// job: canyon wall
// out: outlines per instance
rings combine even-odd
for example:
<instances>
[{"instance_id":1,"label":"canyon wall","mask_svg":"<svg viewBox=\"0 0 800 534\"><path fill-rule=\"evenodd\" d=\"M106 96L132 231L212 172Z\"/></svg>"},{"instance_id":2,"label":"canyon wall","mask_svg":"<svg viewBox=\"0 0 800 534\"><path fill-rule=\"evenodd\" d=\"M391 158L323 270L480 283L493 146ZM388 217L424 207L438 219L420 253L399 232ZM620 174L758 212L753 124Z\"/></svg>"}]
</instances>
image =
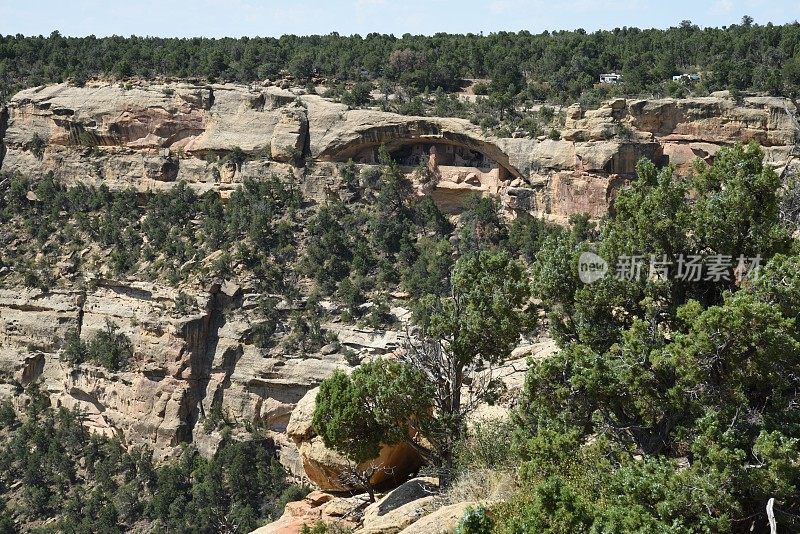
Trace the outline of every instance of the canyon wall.
<instances>
[{"instance_id":1,"label":"canyon wall","mask_svg":"<svg viewBox=\"0 0 800 534\"><path fill-rule=\"evenodd\" d=\"M293 407L306 393L337 368L347 368L359 360L388 353L400 346L400 333L340 324L323 324L324 328L337 334L338 342L312 352L260 348L253 341L253 331L263 320L255 310L255 297L230 282L216 283L192 296L197 305L187 312L176 305L179 291L162 285L135 281L92 280L91 287L71 290L0 289L0 397L13 397L29 382L40 379L55 405L80 409L86 416L87 427L108 435L117 434L129 444L149 444L159 458L171 455L179 443L194 442L201 451L214 452L221 434L198 423L211 412L213 403L221 407L221 415L237 429L263 430L283 448L283 460L300 475L295 445L284 435ZM69 332L74 329L85 340L104 328L110 320L132 341L135 358L123 371L115 372L87 363L71 366L61 358ZM285 302L276 307L284 314L276 336L282 336L291 307ZM404 310L395 308L394 313L403 317Z\"/></svg>"},{"instance_id":2,"label":"canyon wall","mask_svg":"<svg viewBox=\"0 0 800 534\"><path fill-rule=\"evenodd\" d=\"M259 177L268 172L294 172L301 181L325 172L325 162L343 162L369 147L426 142L453 144L483 153L505 171L503 184L483 183L481 173L465 176L462 182L445 181L438 196L452 202L457 188L461 197L472 189L499 195L511 210L523 210L562 221L573 213L588 213L597 218L605 213L616 189L634 175L636 161L641 157L675 165L680 174L688 173L696 159L709 161L720 147L736 142L756 141L764 147L768 162L780 172L796 164L795 145L798 134L795 105L791 100L773 97L746 97L738 101L719 95L701 98L648 100L617 99L603 103L598 109L584 110L578 105L567 107L559 139L496 138L464 119L405 116L366 109L351 110L321 97L277 88L226 84L194 85L188 83L117 85L99 84L80 88L62 84L29 89L14 95L5 114L0 109L0 129L7 122L3 140L6 153L2 169L34 174L52 171L61 182L104 183L113 188L133 187L141 191L162 189L182 179L199 191L214 189L225 195L247 177ZM243 161L217 160L237 148L242 150ZM303 172L296 164L304 159L316 164Z\"/></svg>"},{"instance_id":3,"label":"canyon wall","mask_svg":"<svg viewBox=\"0 0 800 534\"><path fill-rule=\"evenodd\" d=\"M50 172L63 183L105 184L114 190L131 187L141 192L166 189L183 180L198 191L216 190L224 197L246 178L257 178L271 172L292 174L307 196L322 198L337 165L371 147L431 142L461 146L484 154L498 165L489 171L464 167L440 167L431 183L417 185L449 211L456 211L468 192L478 192L499 197L509 212L527 212L557 220L582 212L598 218L606 213L616 191L634 176L636 162L643 156L687 174L696 160L711 161L718 148L736 142L758 141L764 148L768 163L781 173L798 166L796 109L790 99L747 97L737 102L722 96L676 100L612 100L593 110L567 107L559 139L496 138L464 119L411 117L371 110L351 110L317 96L271 87L191 83L94 84L79 88L63 84L29 89L18 93L0 113L0 163L4 172L34 175ZM324 324L340 341L311 352L256 347L253 330L264 320L256 311L256 293L246 280L210 280L194 289L189 312L182 308L177 290L160 283L96 278L80 287L48 291L10 287L0 288L0 397L14 396L27 383L40 378L54 403L83 410L92 429L153 447L159 457L171 455L178 444L191 441L204 451L213 452L221 434L200 424L215 404L238 429L263 429L282 447L282 461L301 477L303 472L296 444L285 436L289 417L299 400L337 367L351 367L363 359L393 352L403 341L399 330L376 330L338 323ZM71 329L85 338L106 327L110 319L132 340L137 358L124 372L112 372L88 363L72 367L60 357ZM293 303L281 302L278 336L285 330ZM402 321L408 314L399 294L391 312Z\"/></svg>"}]
</instances>

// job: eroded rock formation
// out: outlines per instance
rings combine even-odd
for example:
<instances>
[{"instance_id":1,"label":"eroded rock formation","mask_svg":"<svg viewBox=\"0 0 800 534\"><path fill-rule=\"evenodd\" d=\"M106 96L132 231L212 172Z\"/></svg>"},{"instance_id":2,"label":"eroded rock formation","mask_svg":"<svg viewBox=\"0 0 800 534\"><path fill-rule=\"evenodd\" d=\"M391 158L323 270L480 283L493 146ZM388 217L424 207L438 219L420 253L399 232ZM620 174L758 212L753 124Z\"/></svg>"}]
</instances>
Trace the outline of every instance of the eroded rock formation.
<instances>
[{"instance_id":1,"label":"eroded rock formation","mask_svg":"<svg viewBox=\"0 0 800 534\"><path fill-rule=\"evenodd\" d=\"M482 503L470 501L449 504L438 493L438 480L428 477L418 477L407 481L378 499L375 503L369 504L366 495L347 497L316 491L310 493L301 501L289 503L281 518L256 530L251 534L299 534L305 526L309 528L318 523L332 524L352 529L355 534L427 534L453 531L458 525L467 509L478 507Z\"/></svg>"},{"instance_id":2,"label":"eroded rock formation","mask_svg":"<svg viewBox=\"0 0 800 534\"><path fill-rule=\"evenodd\" d=\"M248 177L259 178L270 172L293 173L307 197L324 198L326 185L340 162L369 155L382 144L390 150L438 148L429 181L417 183L419 192L429 192L446 211L457 211L468 192L497 196L510 211L526 211L561 221L574 213L605 214L617 190L632 177L639 157L675 165L678 173L688 173L696 160L711 161L719 147L735 142L755 140L763 145L769 164L779 172L798 164L795 146L798 136L795 105L785 98L747 97L738 102L722 96L676 100L612 100L593 110L567 107L560 139L494 138L467 120L404 116L372 110L352 110L319 97L276 88L224 84L198 85L188 83L124 85L97 83L80 88L63 84L23 90L0 113L0 162L3 171L34 175L50 172L61 182L103 184L115 189L160 190L183 180L199 191L216 190L225 196ZM303 396L337 368L352 365L344 349L355 351L359 359L389 353L402 343L398 331L376 331L332 322L324 327L338 336L340 345L311 353L259 349L252 341L253 327L263 320L256 313L252 286L218 282L194 290L192 311L179 311L177 290L156 283L95 279L85 287L45 292L15 288L0 290L0 396L13 396L21 385L40 378L56 404L83 409L93 430L119 434L126 442L150 444L160 456L170 455L176 444L192 440L203 452L213 451L221 436L197 423L217 405L226 419L267 430L282 448L282 461L296 473L333 488L337 461L321 449L299 424L304 413L294 409ZM73 367L61 359L68 331L77 330L85 339L104 327L110 319L133 341L135 360L121 373L86 363ZM464 163L469 153L478 154L484 167ZM450 148L466 157L448 156Z\"/></svg>"},{"instance_id":3,"label":"eroded rock formation","mask_svg":"<svg viewBox=\"0 0 800 534\"><path fill-rule=\"evenodd\" d=\"M347 473L351 466L347 459L336 452L326 447L322 440L313 430L312 421L316 398L319 388L313 388L301 399L292 413L286 431L289 438L297 445L304 472L311 482L321 489L329 491L344 491L359 489L351 483ZM378 458L355 467L362 471L374 466L379 468L370 479L371 484L378 485L391 481L402 482L408 474L419 468L422 463L422 459L417 452L408 445L401 442L400 444L383 447Z\"/></svg>"},{"instance_id":4,"label":"eroded rock formation","mask_svg":"<svg viewBox=\"0 0 800 534\"><path fill-rule=\"evenodd\" d=\"M409 144L432 143L475 151L493 162L499 172L442 166L444 178L434 189L434 195L453 210L470 190L499 195L509 208L562 219L575 212L603 216L617 188L633 176L636 161L641 157L675 165L679 173L689 172L695 160L710 161L719 147L739 141L757 141L764 147L769 161L779 172L796 162L793 150L798 134L795 105L788 99L769 97L747 97L738 102L721 95L687 99L637 100L615 99L589 111L577 105L567 107L560 139L495 138L464 119L412 117L364 109L353 110L315 95L297 94L274 87L252 87L228 84L198 85L186 83L125 85L98 84L81 88L62 84L24 90L13 97L8 107L3 170L38 173L53 171L59 179L68 183L79 181L146 190L167 187L182 179L198 189L230 190L247 177L258 177L267 172L287 172L304 157L316 162L341 162L384 144L390 149ZM214 160L239 148L247 160L236 163ZM42 147L34 147L34 137L42 141ZM0 110L0 128L2 132L4 111Z\"/></svg>"},{"instance_id":5,"label":"eroded rock formation","mask_svg":"<svg viewBox=\"0 0 800 534\"><path fill-rule=\"evenodd\" d=\"M266 429L283 449L282 460L299 478L304 475L295 444L285 437L291 411L306 392L338 368L349 367L343 350L353 350L363 357L381 355L397 347L397 333L373 332L346 325L329 325L338 332L341 347L309 354L285 354L277 350L265 355L252 341L252 328L261 320L253 311L253 295L244 295L232 284L213 284L207 292L193 296L199 305L189 313L175 309L179 291L152 283L97 280L84 290L55 290L45 293L37 289L0 289L0 382L0 396L13 396L19 387L40 378L54 403L85 412L89 428L105 434L118 434L126 443L150 445L160 458L172 454L179 443L194 441L202 451L212 453L219 441L219 432L207 432L199 422L218 404L224 418L245 427ZM124 371L116 372L88 363L72 366L63 360L64 341L72 329L88 340L109 321L114 323L133 343L134 357Z\"/></svg>"}]
</instances>

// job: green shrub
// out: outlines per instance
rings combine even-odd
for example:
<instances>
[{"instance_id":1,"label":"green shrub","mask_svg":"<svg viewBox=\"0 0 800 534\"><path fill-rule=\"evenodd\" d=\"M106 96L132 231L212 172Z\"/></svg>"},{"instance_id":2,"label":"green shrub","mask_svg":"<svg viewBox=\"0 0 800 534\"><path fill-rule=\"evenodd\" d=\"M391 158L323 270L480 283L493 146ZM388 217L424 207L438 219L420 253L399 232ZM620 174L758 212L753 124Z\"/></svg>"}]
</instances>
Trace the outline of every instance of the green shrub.
<instances>
[{"instance_id":1,"label":"green shrub","mask_svg":"<svg viewBox=\"0 0 800 534\"><path fill-rule=\"evenodd\" d=\"M488 514L486 509L480 506L475 508L467 508L455 531L455 534L491 534L493 528L494 522Z\"/></svg>"},{"instance_id":2,"label":"green shrub","mask_svg":"<svg viewBox=\"0 0 800 534\"><path fill-rule=\"evenodd\" d=\"M286 504L304 499L306 495L310 492L310 488L296 484L289 484L283 491L277 501L274 508L277 513L284 511Z\"/></svg>"},{"instance_id":3,"label":"green shrub","mask_svg":"<svg viewBox=\"0 0 800 534\"><path fill-rule=\"evenodd\" d=\"M34 132L32 136L30 141L26 144L26 148L32 152L37 159L41 160L43 157L46 144L45 140L40 137L38 133Z\"/></svg>"},{"instance_id":4,"label":"green shrub","mask_svg":"<svg viewBox=\"0 0 800 534\"><path fill-rule=\"evenodd\" d=\"M88 344L87 353L88 360L103 366L112 371L118 371L124 368L133 355L133 346L129 338L124 334L120 332L118 326L107 318L105 329L98 332Z\"/></svg>"},{"instance_id":5,"label":"green shrub","mask_svg":"<svg viewBox=\"0 0 800 534\"><path fill-rule=\"evenodd\" d=\"M10 429L14 427L17 423L17 419L16 414L10 399L0 402L0 429Z\"/></svg>"},{"instance_id":6,"label":"green shrub","mask_svg":"<svg viewBox=\"0 0 800 534\"><path fill-rule=\"evenodd\" d=\"M379 296L374 299L368 313L364 319L364 324L369 327L375 329L383 327L390 327L394 321L390 311L390 307L385 297Z\"/></svg>"},{"instance_id":7,"label":"green shrub","mask_svg":"<svg viewBox=\"0 0 800 534\"><path fill-rule=\"evenodd\" d=\"M203 418L203 429L206 433L210 433L220 428L220 426L226 423L223 415L221 403L219 402L212 402L211 411Z\"/></svg>"},{"instance_id":8,"label":"green shrub","mask_svg":"<svg viewBox=\"0 0 800 534\"><path fill-rule=\"evenodd\" d=\"M240 147L236 146L230 151L226 154L222 161L230 161L236 165L237 169L240 169L242 164L248 159L248 156Z\"/></svg>"},{"instance_id":9,"label":"green shrub","mask_svg":"<svg viewBox=\"0 0 800 534\"><path fill-rule=\"evenodd\" d=\"M372 84L367 82L358 82L348 91L344 91L341 98L341 102L351 107L359 107L365 105L371 101L370 93L372 89Z\"/></svg>"},{"instance_id":10,"label":"green shrub","mask_svg":"<svg viewBox=\"0 0 800 534\"><path fill-rule=\"evenodd\" d=\"M179 291L174 303L175 308L175 312L179 315L186 315L190 313L195 310L197 304L196 299L191 296L183 291Z\"/></svg>"},{"instance_id":11,"label":"green shrub","mask_svg":"<svg viewBox=\"0 0 800 534\"><path fill-rule=\"evenodd\" d=\"M88 348L85 342L80 339L77 329L70 329L67 333L64 342L64 348L62 354L63 359L73 365L76 365L84 362L88 356Z\"/></svg>"},{"instance_id":12,"label":"green shrub","mask_svg":"<svg viewBox=\"0 0 800 534\"><path fill-rule=\"evenodd\" d=\"M514 421L507 419L496 420L492 419L487 421L476 423L469 428L464 438L457 446L456 457L458 467L463 469L516 467L519 460L518 454L509 447L516 428Z\"/></svg>"},{"instance_id":13,"label":"green shrub","mask_svg":"<svg viewBox=\"0 0 800 534\"><path fill-rule=\"evenodd\" d=\"M488 85L484 82L478 82L473 85L473 93L476 95L487 95L489 91Z\"/></svg>"}]
</instances>

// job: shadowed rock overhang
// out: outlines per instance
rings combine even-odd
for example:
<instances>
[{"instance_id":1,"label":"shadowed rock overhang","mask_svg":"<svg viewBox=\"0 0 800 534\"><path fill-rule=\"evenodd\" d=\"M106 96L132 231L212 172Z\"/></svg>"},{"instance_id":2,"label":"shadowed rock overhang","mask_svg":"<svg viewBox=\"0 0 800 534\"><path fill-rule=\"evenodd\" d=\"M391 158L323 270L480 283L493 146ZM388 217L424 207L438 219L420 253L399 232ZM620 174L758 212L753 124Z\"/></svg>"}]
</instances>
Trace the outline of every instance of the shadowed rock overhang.
<instances>
[{"instance_id":1,"label":"shadowed rock overhang","mask_svg":"<svg viewBox=\"0 0 800 534\"><path fill-rule=\"evenodd\" d=\"M418 143L429 143L437 145L451 145L468 149L482 154L502 167L512 176L523 178L523 173L510 163L509 156L495 144L481 137L479 132L470 132L446 125L440 121L424 119L410 119L403 117L401 121L375 126L364 125L363 127L351 130L348 135L340 135L325 146L316 157L321 160L342 162L355 158L366 150L384 145L391 152L403 146Z\"/></svg>"}]
</instances>

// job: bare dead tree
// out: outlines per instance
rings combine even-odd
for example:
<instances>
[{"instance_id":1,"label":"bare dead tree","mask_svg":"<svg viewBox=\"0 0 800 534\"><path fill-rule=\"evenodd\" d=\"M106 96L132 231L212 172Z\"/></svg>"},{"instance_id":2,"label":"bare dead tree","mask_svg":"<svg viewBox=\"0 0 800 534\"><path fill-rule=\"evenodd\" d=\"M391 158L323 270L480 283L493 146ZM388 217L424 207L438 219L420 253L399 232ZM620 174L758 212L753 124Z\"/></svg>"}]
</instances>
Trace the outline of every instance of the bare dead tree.
<instances>
[{"instance_id":1,"label":"bare dead tree","mask_svg":"<svg viewBox=\"0 0 800 534\"><path fill-rule=\"evenodd\" d=\"M777 534L777 525L776 520L774 514L774 505L775 499L770 497L767 504L766 509L771 534Z\"/></svg>"},{"instance_id":2,"label":"bare dead tree","mask_svg":"<svg viewBox=\"0 0 800 534\"><path fill-rule=\"evenodd\" d=\"M407 330L405 350L400 356L401 360L418 370L432 393L432 413L430 418L421 418L410 421L411 432L407 441L414 448L430 463L439 467L441 486L446 486L452 470L452 464L456 446L463 436L467 416L475 410L481 402L491 401L502 388L502 382L494 376L495 364L478 360L466 361L457 357L450 348L450 343L446 340L414 335ZM431 448L424 447L419 440L424 435Z\"/></svg>"},{"instance_id":3,"label":"bare dead tree","mask_svg":"<svg viewBox=\"0 0 800 534\"><path fill-rule=\"evenodd\" d=\"M336 479L342 485L348 487L354 487L362 489L369 495L369 502L373 503L376 501L375 496L375 487L372 481L374 476L379 472L391 475L394 473L394 469L382 463L372 463L362 468L353 462L348 460L348 464Z\"/></svg>"}]
</instances>

